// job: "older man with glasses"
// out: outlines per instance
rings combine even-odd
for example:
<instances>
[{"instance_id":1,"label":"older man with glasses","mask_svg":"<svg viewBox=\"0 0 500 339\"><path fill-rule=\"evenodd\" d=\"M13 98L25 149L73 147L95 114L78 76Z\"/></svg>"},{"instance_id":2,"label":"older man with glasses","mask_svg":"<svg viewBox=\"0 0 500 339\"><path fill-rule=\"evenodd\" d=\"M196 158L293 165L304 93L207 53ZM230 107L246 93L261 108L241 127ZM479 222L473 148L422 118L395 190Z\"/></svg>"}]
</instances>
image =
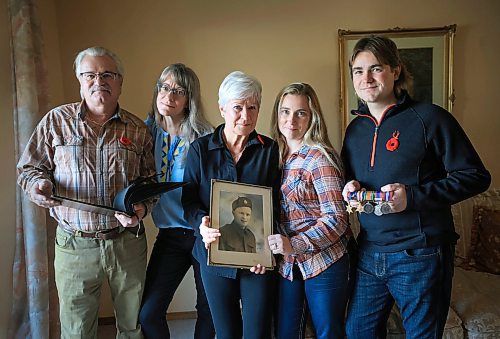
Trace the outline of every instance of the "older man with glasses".
<instances>
[{"instance_id":1,"label":"older man with glasses","mask_svg":"<svg viewBox=\"0 0 500 339\"><path fill-rule=\"evenodd\" d=\"M97 319L102 283L107 279L111 289L119 337L142 338L141 330L138 324L138 316L144 285L147 254L147 247L142 220L152 208L152 201L134 205L135 214L131 216L121 213L106 215L65 207L58 200L53 198L53 194L93 204L112 206L115 195L137 178L154 175L154 164L152 152L152 138L142 120L121 108L118 103L123 81L123 67L117 56L103 47L92 47L80 52L75 59L75 72L80 84L81 102L62 105L48 112L36 128L18 164L18 182L31 201L42 207L50 209L50 214L58 223L55 248L55 276L60 305L61 338L95 338L97 333Z\"/></svg>"}]
</instances>

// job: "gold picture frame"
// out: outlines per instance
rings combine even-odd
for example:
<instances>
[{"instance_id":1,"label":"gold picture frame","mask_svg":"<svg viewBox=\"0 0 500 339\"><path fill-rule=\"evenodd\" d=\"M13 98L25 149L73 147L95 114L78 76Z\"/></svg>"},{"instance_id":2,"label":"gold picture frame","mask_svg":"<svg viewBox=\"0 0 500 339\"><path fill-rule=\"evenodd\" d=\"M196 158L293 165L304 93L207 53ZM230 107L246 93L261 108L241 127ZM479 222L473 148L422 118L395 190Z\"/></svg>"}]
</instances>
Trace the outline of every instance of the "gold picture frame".
<instances>
[{"instance_id":1,"label":"gold picture frame","mask_svg":"<svg viewBox=\"0 0 500 339\"><path fill-rule=\"evenodd\" d=\"M342 124L342 135L353 117L350 113L351 109L356 109L358 101L353 86L350 74L349 61L353 48L360 38L370 35L382 35L391 38L399 48L403 58L408 57L406 65L414 77L415 86L421 86L421 98L414 98L421 101L431 101L451 112L455 98L453 87L453 42L456 30L456 24L448 26L416 29L394 28L385 30L369 31L353 31L338 29L340 70L340 97L339 101ZM419 70L418 75L423 79L419 85L415 72L411 72L410 65Z\"/></svg>"},{"instance_id":2,"label":"gold picture frame","mask_svg":"<svg viewBox=\"0 0 500 339\"><path fill-rule=\"evenodd\" d=\"M272 188L213 179L211 183L210 215L211 227L220 230L221 235L215 242L211 243L208 252L208 265L244 268L249 268L259 264L269 269L273 269L273 257L266 238L272 233L273 215ZM242 212L247 213L245 217L240 216Z\"/></svg>"}]
</instances>

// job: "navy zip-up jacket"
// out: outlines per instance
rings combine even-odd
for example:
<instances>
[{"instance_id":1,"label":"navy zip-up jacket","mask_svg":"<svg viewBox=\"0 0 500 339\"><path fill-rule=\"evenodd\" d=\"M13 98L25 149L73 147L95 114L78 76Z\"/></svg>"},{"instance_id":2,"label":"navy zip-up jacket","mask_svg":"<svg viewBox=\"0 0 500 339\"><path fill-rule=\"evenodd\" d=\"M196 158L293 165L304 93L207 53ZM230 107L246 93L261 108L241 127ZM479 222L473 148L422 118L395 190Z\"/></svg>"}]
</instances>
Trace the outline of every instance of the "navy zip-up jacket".
<instances>
[{"instance_id":1,"label":"navy zip-up jacket","mask_svg":"<svg viewBox=\"0 0 500 339\"><path fill-rule=\"evenodd\" d=\"M377 216L373 214L359 213L361 228L358 241L362 249L386 252L420 248L449 243L455 243L459 236L455 233L451 209L451 205L484 191L490 186L491 178L467 136L454 117L441 107L432 104L415 102L405 92L401 99L384 113L379 125L366 106L362 104L357 111L351 111L357 116L349 125L346 131L342 152L342 158L345 164L347 181L356 180L360 182L361 187L370 190L378 190L386 184L399 183L406 185L407 207L403 212Z\"/></svg>"},{"instance_id":2,"label":"navy zip-up jacket","mask_svg":"<svg viewBox=\"0 0 500 339\"><path fill-rule=\"evenodd\" d=\"M278 145L273 140L254 131L249 136L245 149L236 165L223 140L222 133L224 128L224 124L217 127L214 133L198 138L191 144L187 155L183 181L190 183L183 188L182 199L185 220L195 229L196 240L193 250L193 255L200 264L202 269L208 269L211 273L228 278L236 278L237 268L230 268L211 266L207 266L207 253L199 229L202 217L209 215L210 207L210 200L211 180L216 179L265 186L273 188L273 218L274 224L273 228L276 234L276 224L279 220L279 200L280 178Z\"/></svg>"}]
</instances>

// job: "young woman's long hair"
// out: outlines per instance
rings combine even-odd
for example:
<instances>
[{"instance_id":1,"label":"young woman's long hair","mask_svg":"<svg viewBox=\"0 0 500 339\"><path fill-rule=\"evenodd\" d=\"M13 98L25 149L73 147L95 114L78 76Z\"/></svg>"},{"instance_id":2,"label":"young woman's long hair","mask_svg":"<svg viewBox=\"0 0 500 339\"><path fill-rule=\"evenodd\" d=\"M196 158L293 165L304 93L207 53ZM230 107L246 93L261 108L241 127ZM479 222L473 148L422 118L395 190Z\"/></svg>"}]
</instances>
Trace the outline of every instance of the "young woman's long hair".
<instances>
[{"instance_id":1,"label":"young woman's long hair","mask_svg":"<svg viewBox=\"0 0 500 339\"><path fill-rule=\"evenodd\" d=\"M186 150L184 153L184 158L187 153L187 147L197 138L213 131L213 126L204 118L204 112L201 100L201 96L200 83L198 77L192 69L181 63L176 63L168 66L163 70L154 88L151 111L147 114L154 118L157 124L166 131L167 129L167 119L160 114L157 108L157 99L159 90L157 85L162 83L170 76L176 84L186 90L187 105L184 114L184 118L181 124L181 135L186 141Z\"/></svg>"},{"instance_id":2,"label":"young woman's long hair","mask_svg":"<svg viewBox=\"0 0 500 339\"><path fill-rule=\"evenodd\" d=\"M303 83L292 83L281 90L277 96L273 108L271 124L272 128L271 133L272 138L277 141L279 146L280 158L280 164L283 165L288 154L288 148L286 140L283 134L279 131L278 120L279 111L283 100L286 95L298 95L305 96L308 100L309 108L311 112L311 117L308 128L304 136L303 143L309 146L319 148L333 166L343 173L343 167L339 156L332 145L329 139L326 126L318 97L314 90L309 84Z\"/></svg>"}]
</instances>

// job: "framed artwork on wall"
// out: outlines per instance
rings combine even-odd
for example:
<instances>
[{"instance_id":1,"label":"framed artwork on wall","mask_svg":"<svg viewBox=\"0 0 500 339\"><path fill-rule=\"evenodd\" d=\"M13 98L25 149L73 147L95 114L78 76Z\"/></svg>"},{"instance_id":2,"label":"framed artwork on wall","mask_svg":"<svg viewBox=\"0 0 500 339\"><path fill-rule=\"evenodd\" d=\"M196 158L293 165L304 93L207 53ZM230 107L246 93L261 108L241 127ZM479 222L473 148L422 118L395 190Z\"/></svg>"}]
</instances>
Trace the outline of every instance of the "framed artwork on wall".
<instances>
[{"instance_id":1,"label":"framed artwork on wall","mask_svg":"<svg viewBox=\"0 0 500 339\"><path fill-rule=\"evenodd\" d=\"M220 231L221 235L216 241L210 244L208 255L208 265L245 268L249 268L259 264L269 269L273 268L272 254L266 238L272 233L273 212L272 191L271 187L266 187L212 179L210 212L211 226Z\"/></svg>"},{"instance_id":2,"label":"framed artwork on wall","mask_svg":"<svg viewBox=\"0 0 500 339\"><path fill-rule=\"evenodd\" d=\"M436 104L451 112L455 98L453 88L453 41L456 30L456 25L448 25L450 26L414 29L394 28L385 30L369 31L353 31L338 29L340 72L340 110L342 122L342 134L353 117L350 112L358 107L358 100L353 87L349 65L349 60L353 49L358 40L369 35L382 35L391 38L397 45L404 63L413 77L414 81L412 97L417 100Z\"/></svg>"}]
</instances>

